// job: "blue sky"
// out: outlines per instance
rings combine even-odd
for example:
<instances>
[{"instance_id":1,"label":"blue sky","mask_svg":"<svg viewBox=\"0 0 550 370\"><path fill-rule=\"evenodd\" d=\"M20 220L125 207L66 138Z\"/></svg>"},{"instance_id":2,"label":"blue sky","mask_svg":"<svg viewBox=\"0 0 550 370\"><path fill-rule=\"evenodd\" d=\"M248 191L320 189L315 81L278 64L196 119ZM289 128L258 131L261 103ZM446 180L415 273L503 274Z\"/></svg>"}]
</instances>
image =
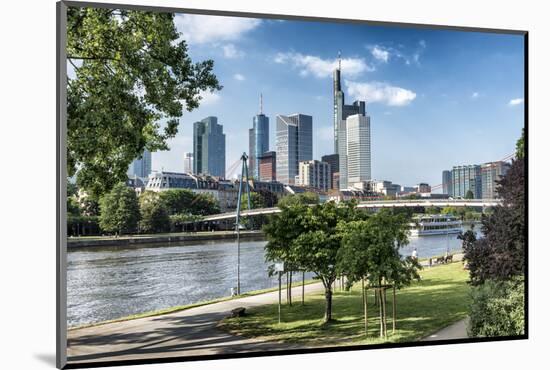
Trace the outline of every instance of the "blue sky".
<instances>
[{"instance_id":1,"label":"blue sky","mask_svg":"<svg viewBox=\"0 0 550 370\"><path fill-rule=\"evenodd\" d=\"M264 20L194 15L176 15L176 25L189 44L189 52L193 60L214 59L215 72L224 88L217 93L205 93L200 108L181 116L179 134L169 142L171 151L153 153L153 170L183 171L183 152L192 151L192 124L209 115L217 116L226 134L226 167L230 167L248 147L248 130L258 109L259 93L264 95L264 113L270 117L270 147L275 150L275 118L277 114L302 113L312 115L314 131L313 154L316 159L333 152L332 115L332 71L336 65L338 51L342 52L342 75L347 104L358 98L366 101L368 113L371 117L372 177L410 186L423 181L434 185L441 183L441 171L454 165L480 163L501 159L512 153L524 123L524 89L523 36L318 22Z\"/></svg>"}]
</instances>

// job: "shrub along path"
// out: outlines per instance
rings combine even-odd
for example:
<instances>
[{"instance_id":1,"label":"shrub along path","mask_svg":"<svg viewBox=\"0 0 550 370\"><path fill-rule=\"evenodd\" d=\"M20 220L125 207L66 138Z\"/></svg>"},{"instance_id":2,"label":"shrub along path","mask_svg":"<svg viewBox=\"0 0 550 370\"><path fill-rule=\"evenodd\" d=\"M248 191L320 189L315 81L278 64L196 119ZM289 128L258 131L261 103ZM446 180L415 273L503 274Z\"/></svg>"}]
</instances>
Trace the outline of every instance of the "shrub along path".
<instances>
[{"instance_id":1,"label":"shrub along path","mask_svg":"<svg viewBox=\"0 0 550 370\"><path fill-rule=\"evenodd\" d=\"M290 306L284 305L282 309L282 323L278 323L277 304L266 305L251 308L248 316L241 318L230 318L222 321L222 327L229 332L246 337L278 342L300 344L306 346L326 346L358 344L371 344L385 342L407 342L421 340L466 317L469 300L468 272L463 270L462 263L451 263L421 270L422 280L398 292L396 300L397 308L396 333L392 334L391 312L392 302L392 295L390 290L387 297L388 336L386 340L379 338L379 326L378 310L375 305L373 289L368 295L369 303L369 337L365 340L362 301L360 285L356 284L349 293L336 289L333 300L333 314L334 322L325 325L322 320L324 311L324 296L322 292L316 292L306 296L305 306L301 306L299 301Z\"/></svg>"}]
</instances>

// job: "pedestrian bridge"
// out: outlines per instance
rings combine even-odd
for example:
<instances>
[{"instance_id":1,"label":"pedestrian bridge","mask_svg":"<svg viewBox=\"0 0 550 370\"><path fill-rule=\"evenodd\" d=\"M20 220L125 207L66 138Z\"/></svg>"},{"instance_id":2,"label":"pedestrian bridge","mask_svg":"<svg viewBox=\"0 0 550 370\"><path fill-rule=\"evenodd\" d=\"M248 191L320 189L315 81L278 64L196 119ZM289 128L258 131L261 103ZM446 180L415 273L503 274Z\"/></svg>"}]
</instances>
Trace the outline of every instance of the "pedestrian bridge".
<instances>
[{"instance_id":1,"label":"pedestrian bridge","mask_svg":"<svg viewBox=\"0 0 550 370\"><path fill-rule=\"evenodd\" d=\"M364 201L358 203L357 208L372 208L376 209L387 208L412 207L491 207L501 204L501 200L489 199L457 200L446 199L416 199L412 200L386 200ZM276 206L271 208L263 208L241 211L240 216L241 217L264 215L279 213L280 209ZM236 211L226 213L206 216L202 221L214 221L232 219L236 218Z\"/></svg>"}]
</instances>

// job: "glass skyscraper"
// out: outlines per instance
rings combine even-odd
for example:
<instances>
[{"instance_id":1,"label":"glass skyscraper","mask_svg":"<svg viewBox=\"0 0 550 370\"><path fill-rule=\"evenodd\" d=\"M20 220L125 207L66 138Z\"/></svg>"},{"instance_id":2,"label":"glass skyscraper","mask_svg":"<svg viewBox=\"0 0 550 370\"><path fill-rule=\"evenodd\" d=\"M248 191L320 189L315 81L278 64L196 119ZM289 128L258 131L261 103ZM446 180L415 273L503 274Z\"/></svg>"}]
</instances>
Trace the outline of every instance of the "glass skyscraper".
<instances>
[{"instance_id":1,"label":"glass skyscraper","mask_svg":"<svg viewBox=\"0 0 550 370\"><path fill-rule=\"evenodd\" d=\"M510 167L508 163L500 161L494 162L486 163L481 166L481 195L483 199L493 199L498 198L497 189L498 184L497 183L507 172Z\"/></svg>"},{"instance_id":2,"label":"glass skyscraper","mask_svg":"<svg viewBox=\"0 0 550 370\"><path fill-rule=\"evenodd\" d=\"M356 101L351 105L346 105L345 102L344 94L341 88L341 66L339 61L338 68L334 70L333 74L334 122L334 149L339 158L339 176L340 182L339 187L343 190L347 189L354 183L370 180L371 175L370 124L370 118L366 114L365 101ZM351 173L348 172L348 168L351 168ZM353 143L350 148L349 143Z\"/></svg>"},{"instance_id":3,"label":"glass skyscraper","mask_svg":"<svg viewBox=\"0 0 550 370\"><path fill-rule=\"evenodd\" d=\"M452 175L451 171L447 170L442 171L442 194L446 194L451 196L453 193L452 188L453 190L453 182Z\"/></svg>"},{"instance_id":4,"label":"glass skyscraper","mask_svg":"<svg viewBox=\"0 0 550 370\"><path fill-rule=\"evenodd\" d=\"M472 191L474 198L479 200L482 196L481 183L481 165L465 165L463 166L454 166L452 170L452 196L455 198L463 198L467 195L468 191Z\"/></svg>"},{"instance_id":5,"label":"glass skyscraper","mask_svg":"<svg viewBox=\"0 0 550 370\"><path fill-rule=\"evenodd\" d=\"M194 122L193 133L193 174L207 174L213 176L225 177L225 135L223 132L223 126L219 124L217 117L209 116L198 122Z\"/></svg>"},{"instance_id":6,"label":"glass skyscraper","mask_svg":"<svg viewBox=\"0 0 550 370\"><path fill-rule=\"evenodd\" d=\"M141 157L137 158L131 163L127 172L127 176L132 177L147 178L151 172L151 165L152 159L151 152L145 148Z\"/></svg>"},{"instance_id":7,"label":"glass skyscraper","mask_svg":"<svg viewBox=\"0 0 550 370\"><path fill-rule=\"evenodd\" d=\"M296 177L299 173L299 162L312 160L312 117L308 115L297 114L287 116L283 115L278 115L276 119L276 171L277 181L286 184L294 185Z\"/></svg>"},{"instance_id":8,"label":"glass skyscraper","mask_svg":"<svg viewBox=\"0 0 550 370\"><path fill-rule=\"evenodd\" d=\"M253 127L249 131L249 175L255 179L259 179L259 158L269 150L269 118L263 114L263 100L261 95L260 98L260 110L259 114L253 117Z\"/></svg>"}]
</instances>

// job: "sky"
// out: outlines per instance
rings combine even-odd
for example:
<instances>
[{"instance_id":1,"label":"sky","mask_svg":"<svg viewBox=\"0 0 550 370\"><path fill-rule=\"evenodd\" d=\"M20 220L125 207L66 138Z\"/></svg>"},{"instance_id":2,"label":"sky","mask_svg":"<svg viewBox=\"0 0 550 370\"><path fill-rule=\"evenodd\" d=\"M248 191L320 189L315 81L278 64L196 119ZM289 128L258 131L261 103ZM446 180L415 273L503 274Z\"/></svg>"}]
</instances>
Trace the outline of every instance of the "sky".
<instances>
[{"instance_id":1,"label":"sky","mask_svg":"<svg viewBox=\"0 0 550 370\"><path fill-rule=\"evenodd\" d=\"M223 87L221 91L203 93L200 107L191 112L183 111L177 136L169 141L170 151L152 153L152 170L183 171L184 153L192 150L192 123L208 116L216 116L226 135L226 169L238 160L242 152L248 152L248 129L252 127L253 116L259 112L259 94L263 94L264 113L270 118L270 149L275 150L275 115L298 113L313 115L313 159L333 153L332 72L337 65L338 52L341 52L343 88L347 105L357 99L366 101L367 113L371 118L371 156L372 178L410 186L423 182L441 184L441 172L455 165L478 164L501 159L513 153L524 123L524 51L523 36L487 33L305 21L290 21L179 14L174 18L177 28L189 45L189 54L194 61L214 59L214 71Z\"/></svg>"}]
</instances>

